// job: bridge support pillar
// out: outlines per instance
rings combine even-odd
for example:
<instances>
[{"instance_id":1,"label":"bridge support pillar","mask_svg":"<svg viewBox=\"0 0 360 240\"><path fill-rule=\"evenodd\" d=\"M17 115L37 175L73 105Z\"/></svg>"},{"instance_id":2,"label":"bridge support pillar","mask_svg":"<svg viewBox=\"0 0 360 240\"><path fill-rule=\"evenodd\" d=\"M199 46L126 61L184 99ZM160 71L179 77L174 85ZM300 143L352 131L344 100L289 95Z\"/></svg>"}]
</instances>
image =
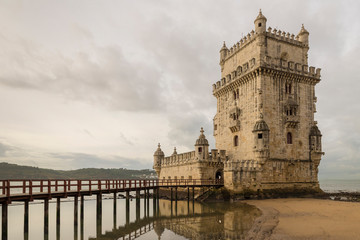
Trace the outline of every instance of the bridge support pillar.
<instances>
[{"instance_id":1,"label":"bridge support pillar","mask_svg":"<svg viewBox=\"0 0 360 240\"><path fill-rule=\"evenodd\" d=\"M78 237L78 196L74 196L74 239L77 239Z\"/></svg>"},{"instance_id":2,"label":"bridge support pillar","mask_svg":"<svg viewBox=\"0 0 360 240\"><path fill-rule=\"evenodd\" d=\"M116 229L117 225L116 227L117 223L117 194L118 193L114 192L113 197L113 229Z\"/></svg>"},{"instance_id":3,"label":"bridge support pillar","mask_svg":"<svg viewBox=\"0 0 360 240\"><path fill-rule=\"evenodd\" d=\"M102 232L102 194L97 194L96 201L97 209L96 213L97 227L96 226L97 237L100 237Z\"/></svg>"},{"instance_id":4,"label":"bridge support pillar","mask_svg":"<svg viewBox=\"0 0 360 240\"><path fill-rule=\"evenodd\" d=\"M126 226L129 225L130 215L130 210L129 197L129 193L127 190L126 207Z\"/></svg>"},{"instance_id":5,"label":"bridge support pillar","mask_svg":"<svg viewBox=\"0 0 360 240\"><path fill-rule=\"evenodd\" d=\"M44 202L44 240L48 240L49 234L49 199L45 199Z\"/></svg>"},{"instance_id":6,"label":"bridge support pillar","mask_svg":"<svg viewBox=\"0 0 360 240\"><path fill-rule=\"evenodd\" d=\"M192 199L194 202L195 198L195 189L196 188L192 187Z\"/></svg>"},{"instance_id":7,"label":"bridge support pillar","mask_svg":"<svg viewBox=\"0 0 360 240\"><path fill-rule=\"evenodd\" d=\"M26 200L24 203L24 240L28 240L29 226L29 201Z\"/></svg>"},{"instance_id":8,"label":"bridge support pillar","mask_svg":"<svg viewBox=\"0 0 360 240\"><path fill-rule=\"evenodd\" d=\"M56 239L59 240L60 240L60 200L61 202L60 198L57 198L56 207Z\"/></svg>"},{"instance_id":9,"label":"bridge support pillar","mask_svg":"<svg viewBox=\"0 0 360 240\"><path fill-rule=\"evenodd\" d=\"M187 187L187 199L189 202L190 198L190 187Z\"/></svg>"},{"instance_id":10,"label":"bridge support pillar","mask_svg":"<svg viewBox=\"0 0 360 240\"><path fill-rule=\"evenodd\" d=\"M150 212L150 208L149 210L150 206L150 201L149 194L149 190L147 190L148 194L147 201L147 213L146 214L149 219L150 215L149 216Z\"/></svg>"},{"instance_id":11,"label":"bridge support pillar","mask_svg":"<svg viewBox=\"0 0 360 240\"><path fill-rule=\"evenodd\" d=\"M8 238L8 205L7 203L3 203L2 206L2 240L7 240Z\"/></svg>"},{"instance_id":12,"label":"bridge support pillar","mask_svg":"<svg viewBox=\"0 0 360 240\"><path fill-rule=\"evenodd\" d=\"M171 203L173 200L173 189L174 188L170 187L171 195Z\"/></svg>"},{"instance_id":13,"label":"bridge support pillar","mask_svg":"<svg viewBox=\"0 0 360 240\"><path fill-rule=\"evenodd\" d=\"M136 221L137 223L140 219L140 204L139 191L137 191L136 194Z\"/></svg>"},{"instance_id":14,"label":"bridge support pillar","mask_svg":"<svg viewBox=\"0 0 360 240\"><path fill-rule=\"evenodd\" d=\"M175 201L177 201L178 197L177 195L178 191L177 192L177 187L175 187Z\"/></svg>"},{"instance_id":15,"label":"bridge support pillar","mask_svg":"<svg viewBox=\"0 0 360 240\"><path fill-rule=\"evenodd\" d=\"M80 199L80 239L84 239L84 196L82 195Z\"/></svg>"},{"instance_id":16,"label":"bridge support pillar","mask_svg":"<svg viewBox=\"0 0 360 240\"><path fill-rule=\"evenodd\" d=\"M129 191L126 191L126 199L129 200Z\"/></svg>"},{"instance_id":17,"label":"bridge support pillar","mask_svg":"<svg viewBox=\"0 0 360 240\"><path fill-rule=\"evenodd\" d=\"M147 200L146 193L146 188L144 191L144 199L143 197L144 205L144 218L146 214L146 198Z\"/></svg>"}]
</instances>

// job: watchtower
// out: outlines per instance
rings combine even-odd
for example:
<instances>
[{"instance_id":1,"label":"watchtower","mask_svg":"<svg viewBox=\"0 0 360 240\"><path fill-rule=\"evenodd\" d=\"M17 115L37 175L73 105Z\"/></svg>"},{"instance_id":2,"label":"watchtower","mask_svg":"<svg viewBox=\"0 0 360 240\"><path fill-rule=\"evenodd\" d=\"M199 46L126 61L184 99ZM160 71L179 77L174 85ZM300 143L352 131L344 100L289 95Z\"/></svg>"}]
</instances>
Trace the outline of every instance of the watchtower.
<instances>
[{"instance_id":1,"label":"watchtower","mask_svg":"<svg viewBox=\"0 0 360 240\"><path fill-rule=\"evenodd\" d=\"M270 28L266 29L267 20L260 10L259 14L254 22L255 29L229 48L224 43L220 51L221 80L213 84L213 94L217 99L217 112L214 118L214 134L217 149L226 150L229 159L224 166L224 176L225 186L236 191L247 189L258 190L280 188L318 188L317 169L323 153L321 149L321 133L314 120L316 109L315 85L320 82L320 68L308 67L309 34L303 24L297 36L281 30Z\"/></svg>"}]
</instances>

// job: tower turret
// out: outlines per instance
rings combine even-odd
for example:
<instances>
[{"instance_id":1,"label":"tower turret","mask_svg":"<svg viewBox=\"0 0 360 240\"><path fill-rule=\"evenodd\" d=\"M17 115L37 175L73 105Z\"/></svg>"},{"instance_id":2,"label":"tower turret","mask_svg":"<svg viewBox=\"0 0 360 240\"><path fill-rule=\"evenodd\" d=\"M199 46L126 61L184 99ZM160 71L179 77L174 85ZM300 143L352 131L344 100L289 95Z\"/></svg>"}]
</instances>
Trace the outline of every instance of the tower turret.
<instances>
[{"instance_id":1,"label":"tower turret","mask_svg":"<svg viewBox=\"0 0 360 240\"><path fill-rule=\"evenodd\" d=\"M262 12L260 8L259 14L255 20L254 22L255 26L255 32L258 34L266 32L266 24L267 20L266 18L262 13Z\"/></svg>"},{"instance_id":2,"label":"tower turret","mask_svg":"<svg viewBox=\"0 0 360 240\"><path fill-rule=\"evenodd\" d=\"M154 163L153 168L156 172L158 176L160 176L161 166L161 164L164 159L164 153L161 149L161 146L159 142L157 150L154 153Z\"/></svg>"},{"instance_id":3,"label":"tower turret","mask_svg":"<svg viewBox=\"0 0 360 240\"><path fill-rule=\"evenodd\" d=\"M253 129L254 139L254 149L255 157L258 161L259 159L260 164L264 163L265 161L269 156L269 128L267 124L264 120L262 115L261 113L259 119L255 124Z\"/></svg>"},{"instance_id":4,"label":"tower turret","mask_svg":"<svg viewBox=\"0 0 360 240\"><path fill-rule=\"evenodd\" d=\"M226 45L225 42L224 40L222 48L220 50L220 65L222 65L224 60L225 60L226 57L229 50Z\"/></svg>"},{"instance_id":5,"label":"tower turret","mask_svg":"<svg viewBox=\"0 0 360 240\"><path fill-rule=\"evenodd\" d=\"M203 133L205 132L201 126L200 134L201 133L198 139L196 140L195 147L196 156L197 156L199 160L203 160L208 159L209 155L208 146L209 146L208 141Z\"/></svg>"},{"instance_id":6,"label":"tower turret","mask_svg":"<svg viewBox=\"0 0 360 240\"><path fill-rule=\"evenodd\" d=\"M306 45L310 44L309 43L309 32L304 28L304 24L303 23L300 31L298 35L297 35L300 42L304 43Z\"/></svg>"}]
</instances>

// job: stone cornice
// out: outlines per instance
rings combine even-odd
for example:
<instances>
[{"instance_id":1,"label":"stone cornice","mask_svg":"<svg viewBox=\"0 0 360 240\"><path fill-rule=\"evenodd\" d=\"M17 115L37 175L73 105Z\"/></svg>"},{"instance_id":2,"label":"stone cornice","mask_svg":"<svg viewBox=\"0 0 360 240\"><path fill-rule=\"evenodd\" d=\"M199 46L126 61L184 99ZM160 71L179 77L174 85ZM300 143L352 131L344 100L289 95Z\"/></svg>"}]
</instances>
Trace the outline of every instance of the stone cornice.
<instances>
[{"instance_id":1,"label":"stone cornice","mask_svg":"<svg viewBox=\"0 0 360 240\"><path fill-rule=\"evenodd\" d=\"M220 87L221 88L214 89L213 94L216 98L230 91L232 91L247 82L255 78L259 75L265 75L270 76L277 79L286 79L297 82L301 82L309 84L314 85L320 82L320 78L319 74L317 74L310 72L304 71L292 70L288 68L273 67L269 66L258 66L258 67L244 75L238 77L225 85Z\"/></svg>"}]
</instances>

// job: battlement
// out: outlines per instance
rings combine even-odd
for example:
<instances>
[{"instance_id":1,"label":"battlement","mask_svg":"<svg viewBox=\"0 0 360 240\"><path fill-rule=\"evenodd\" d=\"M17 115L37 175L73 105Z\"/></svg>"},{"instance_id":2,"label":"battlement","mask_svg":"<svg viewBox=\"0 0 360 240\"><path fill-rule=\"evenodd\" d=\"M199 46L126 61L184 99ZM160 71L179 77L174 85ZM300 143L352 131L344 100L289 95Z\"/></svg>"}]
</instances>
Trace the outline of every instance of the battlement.
<instances>
[{"instance_id":1,"label":"battlement","mask_svg":"<svg viewBox=\"0 0 360 240\"><path fill-rule=\"evenodd\" d=\"M265 33L265 36L291 44L296 45L302 47L307 45L305 44L299 40L299 35L290 34L289 32L282 31L275 28L273 30L270 26ZM253 29L251 32L246 35L242 38L240 40L227 50L226 54L225 61L233 57L235 54L255 40L260 34L256 33Z\"/></svg>"},{"instance_id":2,"label":"battlement","mask_svg":"<svg viewBox=\"0 0 360 240\"><path fill-rule=\"evenodd\" d=\"M174 154L170 156L164 157L162 161L160 166L168 166L181 165L185 163L196 162L200 161L199 160L198 156L197 156L195 151L190 151L192 152L188 152L179 154ZM225 161L226 157L226 152L227 151L223 150L212 149L209 153L207 158L201 161L217 162L221 161Z\"/></svg>"},{"instance_id":3,"label":"battlement","mask_svg":"<svg viewBox=\"0 0 360 240\"><path fill-rule=\"evenodd\" d=\"M321 76L320 71L321 73L321 68L316 68L312 66L304 65L300 63L296 63L292 61L288 61L281 59L273 58L269 56L265 56L262 62L253 58L251 59L241 66L238 66L236 70L235 70L230 74L213 84L213 92L214 94L221 89L226 86L230 85L231 83L243 78L253 71L249 71L253 69L259 69L253 67L257 66L258 67L271 68L275 70L280 70L289 73L300 75L306 77L316 78L319 82Z\"/></svg>"},{"instance_id":4,"label":"battlement","mask_svg":"<svg viewBox=\"0 0 360 240\"><path fill-rule=\"evenodd\" d=\"M196 152L194 151L190 151L192 152L188 152L179 154L175 154L164 158L164 159L161 164L162 165L176 165L191 161L194 161L196 158Z\"/></svg>"}]
</instances>

